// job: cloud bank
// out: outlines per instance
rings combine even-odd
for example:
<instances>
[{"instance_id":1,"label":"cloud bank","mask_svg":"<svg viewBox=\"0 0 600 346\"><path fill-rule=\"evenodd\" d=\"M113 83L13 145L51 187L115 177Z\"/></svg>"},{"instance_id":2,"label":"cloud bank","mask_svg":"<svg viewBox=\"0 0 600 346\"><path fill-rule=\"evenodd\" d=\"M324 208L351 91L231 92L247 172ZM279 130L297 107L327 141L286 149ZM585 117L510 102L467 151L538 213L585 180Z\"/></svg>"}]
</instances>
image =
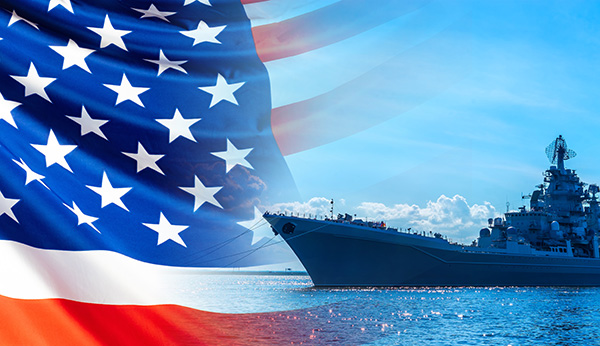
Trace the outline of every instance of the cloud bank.
<instances>
[{"instance_id":1,"label":"cloud bank","mask_svg":"<svg viewBox=\"0 0 600 346\"><path fill-rule=\"evenodd\" d=\"M398 204L391 206L387 206L381 203L363 202L356 206L346 206L344 201L336 201L336 212L347 212L351 214L355 214L360 218L376 221L385 221L388 225L405 229L410 227L412 230L430 232L439 232L453 240L465 243L469 243L478 236L479 230L487 224L487 220L500 215L496 208L488 202L470 205L464 197L459 195L449 197L442 195L435 201L430 201L424 206L404 204ZM315 197L305 202L280 203L272 206L267 209L274 212L283 212L309 216L322 216L330 214L330 199L322 197Z\"/></svg>"},{"instance_id":2,"label":"cloud bank","mask_svg":"<svg viewBox=\"0 0 600 346\"><path fill-rule=\"evenodd\" d=\"M317 215L321 216L330 215L330 210L331 206L330 202L331 200L324 197L312 197L309 201L305 202L297 202L281 203L275 204L267 208L269 211L278 212L292 213L295 215L297 214L309 216L310 215L314 216Z\"/></svg>"},{"instance_id":3,"label":"cloud bank","mask_svg":"<svg viewBox=\"0 0 600 346\"><path fill-rule=\"evenodd\" d=\"M364 215L370 219L379 220L384 220L389 224L404 228L410 227L415 230L430 232L439 232L457 241L469 243L478 236L478 231L487 224L488 219L499 215L495 207L488 202L470 205L463 196L457 195L451 198L442 195L435 201L429 201L425 207L416 205L400 204L389 207L381 203L362 202L357 208L359 215Z\"/></svg>"}]
</instances>

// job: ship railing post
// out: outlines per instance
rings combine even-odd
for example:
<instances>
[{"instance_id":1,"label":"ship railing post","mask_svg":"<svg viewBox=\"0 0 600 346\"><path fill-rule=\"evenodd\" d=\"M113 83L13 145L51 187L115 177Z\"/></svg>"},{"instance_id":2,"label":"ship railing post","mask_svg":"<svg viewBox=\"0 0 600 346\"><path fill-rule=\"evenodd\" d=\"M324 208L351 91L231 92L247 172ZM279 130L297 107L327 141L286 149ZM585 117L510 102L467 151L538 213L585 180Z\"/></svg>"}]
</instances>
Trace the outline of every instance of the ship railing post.
<instances>
[{"instance_id":1,"label":"ship railing post","mask_svg":"<svg viewBox=\"0 0 600 346\"><path fill-rule=\"evenodd\" d=\"M573 256L573 253L571 244L571 240L569 239L567 240L566 241L567 253L569 256Z\"/></svg>"}]
</instances>

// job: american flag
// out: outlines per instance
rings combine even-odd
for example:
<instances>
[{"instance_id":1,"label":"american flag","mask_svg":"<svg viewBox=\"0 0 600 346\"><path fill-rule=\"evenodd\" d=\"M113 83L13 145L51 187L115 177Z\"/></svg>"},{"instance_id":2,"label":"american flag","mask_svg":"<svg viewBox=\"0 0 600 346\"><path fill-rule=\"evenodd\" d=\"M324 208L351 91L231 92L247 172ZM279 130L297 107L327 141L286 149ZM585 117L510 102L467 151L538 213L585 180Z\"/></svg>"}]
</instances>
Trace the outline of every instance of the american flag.
<instances>
[{"instance_id":1,"label":"american flag","mask_svg":"<svg viewBox=\"0 0 600 346\"><path fill-rule=\"evenodd\" d=\"M324 66L315 67L313 52L352 38L419 9L425 1L413 1L400 5L385 1L375 8L370 1L319 1L159 0L152 2L133 0L2 0L0 16L0 310L3 321L8 321L0 333L1 344L33 344L38 343L113 344L150 343L249 344L255 332L240 336L220 325L238 321L264 331L263 318L280 321L274 345L295 334L285 330L291 315L217 315L198 310L164 288L165 277L178 270L212 267L237 267L284 261L290 258L267 228L256 228L267 205L297 199L297 191L283 156L331 142L365 127L364 121L346 122L335 131L347 100L355 98L365 88L354 88L353 84L377 82L358 71L340 73L335 61L344 50L325 55ZM368 72L403 50L399 48L377 54L360 69ZM427 11L408 19L418 23L427 22ZM326 77L308 87L310 76L320 72ZM370 49L361 38L351 46L360 51ZM370 119L371 126L390 117L387 113ZM429 37L425 35L408 42L408 47ZM24 327L35 333L22 333Z\"/></svg>"},{"instance_id":2,"label":"american flag","mask_svg":"<svg viewBox=\"0 0 600 346\"><path fill-rule=\"evenodd\" d=\"M0 16L0 130L0 248L5 278L0 294L11 298L63 298L95 303L150 304L158 302L160 278L151 264L175 267L213 267L244 266L280 261L268 248L260 248L275 235L253 232L252 225L260 221L262 207L276 200L294 184L270 129L270 98L267 72L255 52L248 19L240 2L226 0L214 5L208 1L102 1L36 0L30 1L3 1Z\"/></svg>"},{"instance_id":3,"label":"american flag","mask_svg":"<svg viewBox=\"0 0 600 346\"><path fill-rule=\"evenodd\" d=\"M53 1L14 2L3 6L0 57L2 64L1 84L2 136L0 196L2 238L42 249L67 250L109 250L144 262L175 266L208 267L260 263L260 256L246 256L260 240L237 222L253 221L257 209L277 198L291 178L270 130L269 86L265 69L254 51L249 25L241 4L227 1L214 8L208 1L171 1L154 4L138 1L112 1L81 3Z\"/></svg>"}]
</instances>

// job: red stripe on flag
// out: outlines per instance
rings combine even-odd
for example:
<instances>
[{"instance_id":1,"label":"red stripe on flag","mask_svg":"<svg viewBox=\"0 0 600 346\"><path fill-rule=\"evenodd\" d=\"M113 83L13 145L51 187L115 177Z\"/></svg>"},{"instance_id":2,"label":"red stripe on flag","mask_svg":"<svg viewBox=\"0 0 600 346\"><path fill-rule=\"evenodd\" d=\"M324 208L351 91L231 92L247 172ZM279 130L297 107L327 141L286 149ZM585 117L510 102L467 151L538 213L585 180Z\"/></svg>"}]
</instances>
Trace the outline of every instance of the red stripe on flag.
<instances>
[{"instance_id":1,"label":"red stripe on flag","mask_svg":"<svg viewBox=\"0 0 600 346\"><path fill-rule=\"evenodd\" d=\"M375 4L368 0L344 0L312 12L287 20L280 22L252 28L255 43L258 55L263 62L275 60L299 54L335 43L361 33L419 8L427 1L418 0L405 2L400 5L395 2Z\"/></svg>"},{"instance_id":2,"label":"red stripe on flag","mask_svg":"<svg viewBox=\"0 0 600 346\"><path fill-rule=\"evenodd\" d=\"M215 314L172 305L154 306L135 306L91 304L59 299L35 300L23 300L0 297L0 317L2 324L0 331L0 345L36 345L45 344L68 345L169 345L191 344L202 345L217 345L221 344L242 345L247 344L243 337L234 337L227 319Z\"/></svg>"},{"instance_id":3,"label":"red stripe on flag","mask_svg":"<svg viewBox=\"0 0 600 346\"><path fill-rule=\"evenodd\" d=\"M175 305L138 306L132 305L108 305L85 303L61 299L23 300L0 296L0 345L194 345L205 346L224 345L231 346L301 344L361 344L371 342L381 337L381 329L376 322L370 323L357 319L355 306L332 305L281 312L235 314L213 313Z\"/></svg>"},{"instance_id":4,"label":"red stripe on flag","mask_svg":"<svg viewBox=\"0 0 600 346\"><path fill-rule=\"evenodd\" d=\"M250 4L255 3L270 1L268 0L241 0L242 5Z\"/></svg>"}]
</instances>

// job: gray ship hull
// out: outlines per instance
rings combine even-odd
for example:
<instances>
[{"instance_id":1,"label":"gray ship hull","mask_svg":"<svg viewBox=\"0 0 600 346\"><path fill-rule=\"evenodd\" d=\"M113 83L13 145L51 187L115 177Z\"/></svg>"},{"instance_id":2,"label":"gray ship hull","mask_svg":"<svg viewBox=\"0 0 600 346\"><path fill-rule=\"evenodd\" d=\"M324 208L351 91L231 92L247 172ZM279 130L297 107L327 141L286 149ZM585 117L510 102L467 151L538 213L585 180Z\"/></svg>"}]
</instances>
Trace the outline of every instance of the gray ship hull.
<instances>
[{"instance_id":1,"label":"gray ship hull","mask_svg":"<svg viewBox=\"0 0 600 346\"><path fill-rule=\"evenodd\" d=\"M544 255L531 255L485 251L477 247L452 244L442 239L336 222L266 214L265 218L289 245L307 270L315 286L600 286L600 259ZM282 229L288 222L295 226L292 233L287 233Z\"/></svg>"}]
</instances>

